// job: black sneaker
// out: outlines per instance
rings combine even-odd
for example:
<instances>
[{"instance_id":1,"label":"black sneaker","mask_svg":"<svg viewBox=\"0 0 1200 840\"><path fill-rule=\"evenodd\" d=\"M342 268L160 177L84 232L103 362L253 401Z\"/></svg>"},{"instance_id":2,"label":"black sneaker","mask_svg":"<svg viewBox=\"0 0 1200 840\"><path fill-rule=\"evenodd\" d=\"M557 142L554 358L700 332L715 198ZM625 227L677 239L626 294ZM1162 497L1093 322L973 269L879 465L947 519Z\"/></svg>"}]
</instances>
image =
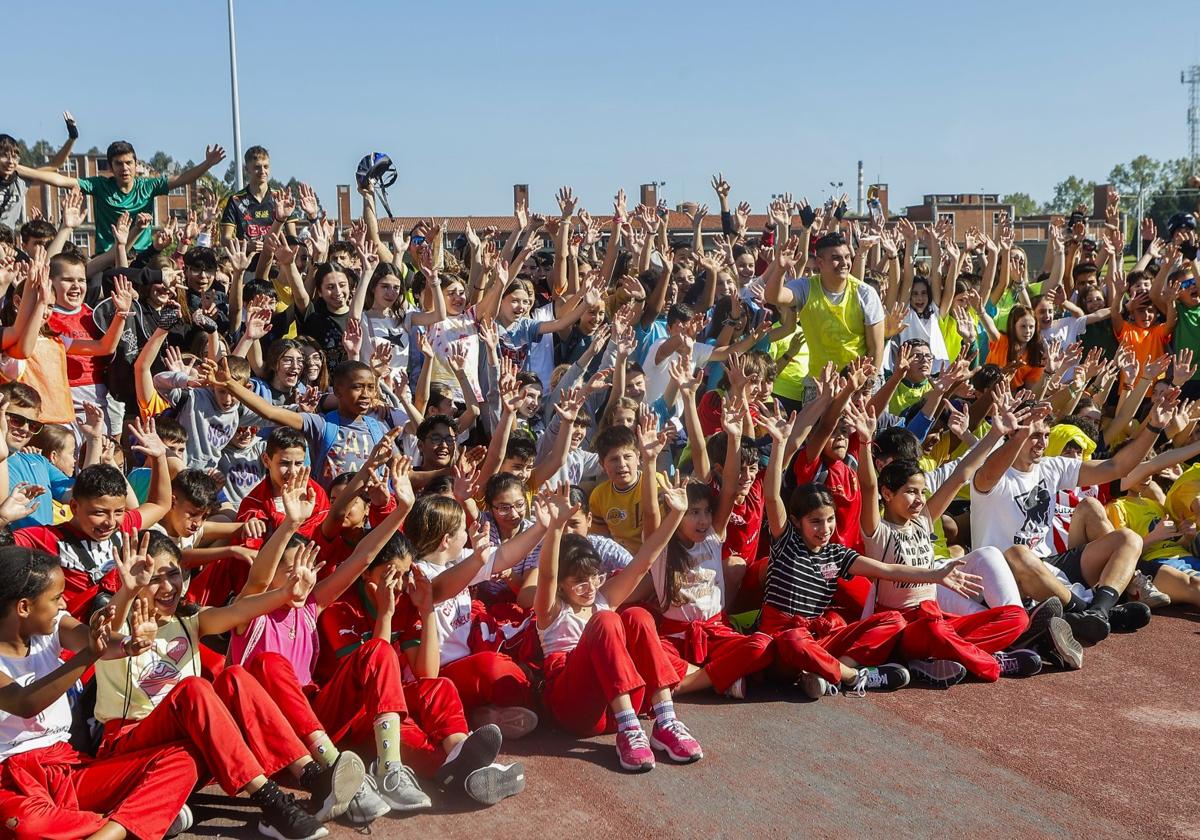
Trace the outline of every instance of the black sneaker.
<instances>
[{"instance_id":1,"label":"black sneaker","mask_svg":"<svg viewBox=\"0 0 1200 840\"><path fill-rule=\"evenodd\" d=\"M1072 633L1070 626L1063 618L1056 618L1051 620L1048 632L1041 641L1039 651L1044 663L1049 664L1064 670L1079 670L1083 663L1083 649Z\"/></svg>"},{"instance_id":2,"label":"black sneaker","mask_svg":"<svg viewBox=\"0 0 1200 840\"><path fill-rule=\"evenodd\" d=\"M1126 633L1135 631L1147 625L1151 618L1151 611L1149 606L1142 602L1135 602L1131 601L1110 608L1108 616L1110 625L1113 632Z\"/></svg>"},{"instance_id":3,"label":"black sneaker","mask_svg":"<svg viewBox=\"0 0 1200 840\"><path fill-rule=\"evenodd\" d=\"M1036 651L1029 649L1010 649L1009 651L992 654L1000 666L1000 675L1004 677L1025 677L1034 675L1040 672L1042 668L1042 659Z\"/></svg>"},{"instance_id":4,"label":"black sneaker","mask_svg":"<svg viewBox=\"0 0 1200 840\"><path fill-rule=\"evenodd\" d=\"M940 659L925 659L908 662L908 669L915 678L925 683L942 688L947 688L960 682L967 676L967 670L962 664L952 660Z\"/></svg>"},{"instance_id":5,"label":"black sneaker","mask_svg":"<svg viewBox=\"0 0 1200 840\"><path fill-rule=\"evenodd\" d=\"M323 823L331 819L335 819L345 814L355 796L361 788L365 774L365 767L360 757L353 752L343 750L331 766L321 767L312 774L305 787L312 795L310 809L317 821ZM310 766L318 765L314 761Z\"/></svg>"},{"instance_id":6,"label":"black sneaker","mask_svg":"<svg viewBox=\"0 0 1200 840\"><path fill-rule=\"evenodd\" d=\"M464 785L465 791L472 799L485 805L493 805L503 799L520 793L525 788L525 772L522 763L515 763L508 765L493 764L473 771L467 776Z\"/></svg>"},{"instance_id":7,"label":"black sneaker","mask_svg":"<svg viewBox=\"0 0 1200 840\"><path fill-rule=\"evenodd\" d=\"M444 789L464 785L468 776L475 771L491 765L499 753L503 740L500 729L494 724L488 724L472 732L462 744L454 759L446 761L436 772L435 779Z\"/></svg>"},{"instance_id":8,"label":"black sneaker","mask_svg":"<svg viewBox=\"0 0 1200 840\"><path fill-rule=\"evenodd\" d=\"M889 692L897 690L908 685L911 680L911 675L905 667L891 662L880 666L865 667L858 670L850 686L844 692L845 696L864 697L867 690Z\"/></svg>"},{"instance_id":9,"label":"black sneaker","mask_svg":"<svg viewBox=\"0 0 1200 840\"><path fill-rule=\"evenodd\" d=\"M303 810L296 801L294 796L281 790L272 780L250 796L251 800L262 810L262 817L257 827L260 834L280 840L317 840L328 835L328 831L314 817Z\"/></svg>"},{"instance_id":10,"label":"black sneaker","mask_svg":"<svg viewBox=\"0 0 1200 840\"><path fill-rule=\"evenodd\" d=\"M1068 624L1075 638L1084 645L1093 645L1104 640L1110 633L1110 623L1103 613L1098 610L1089 609L1081 612L1069 612L1064 614L1063 618Z\"/></svg>"},{"instance_id":11,"label":"black sneaker","mask_svg":"<svg viewBox=\"0 0 1200 840\"><path fill-rule=\"evenodd\" d=\"M1009 649L1013 650L1028 649L1044 635L1049 629L1051 619L1062 617L1064 612L1061 600L1054 595L1038 603L1027 611L1030 619L1029 627L1013 643Z\"/></svg>"}]
</instances>

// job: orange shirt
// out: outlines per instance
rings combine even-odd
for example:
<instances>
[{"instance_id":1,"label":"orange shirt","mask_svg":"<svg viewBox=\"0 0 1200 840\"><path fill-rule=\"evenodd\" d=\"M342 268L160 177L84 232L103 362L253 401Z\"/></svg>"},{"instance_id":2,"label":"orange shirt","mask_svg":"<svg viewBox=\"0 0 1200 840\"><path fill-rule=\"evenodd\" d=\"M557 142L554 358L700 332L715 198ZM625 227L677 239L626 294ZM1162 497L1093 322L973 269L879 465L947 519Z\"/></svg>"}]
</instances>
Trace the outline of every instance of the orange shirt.
<instances>
[{"instance_id":1,"label":"orange shirt","mask_svg":"<svg viewBox=\"0 0 1200 840\"><path fill-rule=\"evenodd\" d=\"M1019 353L1015 368L1010 379L1010 386L1015 389L1039 381L1043 373L1044 367L1029 365L1025 363L1028 351L1024 350ZM1007 335L1002 335L996 340L991 342L987 359L987 363L995 364L1007 370L1013 363L1009 363L1009 340Z\"/></svg>"},{"instance_id":2,"label":"orange shirt","mask_svg":"<svg viewBox=\"0 0 1200 840\"><path fill-rule=\"evenodd\" d=\"M1140 363L1144 364L1162 355L1169 346L1173 330L1165 324L1157 324L1144 328L1125 322L1118 336L1121 345L1129 349L1133 352Z\"/></svg>"}]
</instances>

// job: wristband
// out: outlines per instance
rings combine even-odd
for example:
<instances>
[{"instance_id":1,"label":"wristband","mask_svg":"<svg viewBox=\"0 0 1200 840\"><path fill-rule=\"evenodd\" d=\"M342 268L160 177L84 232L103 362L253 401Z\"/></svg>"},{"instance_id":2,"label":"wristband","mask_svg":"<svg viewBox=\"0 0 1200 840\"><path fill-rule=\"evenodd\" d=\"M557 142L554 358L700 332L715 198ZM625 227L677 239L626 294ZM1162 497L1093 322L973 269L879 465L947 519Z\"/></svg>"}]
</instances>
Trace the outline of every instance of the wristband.
<instances>
[{"instance_id":1,"label":"wristband","mask_svg":"<svg viewBox=\"0 0 1200 840\"><path fill-rule=\"evenodd\" d=\"M207 232L202 232L197 235L195 243L197 247L212 247L212 240L211 235Z\"/></svg>"},{"instance_id":2,"label":"wristband","mask_svg":"<svg viewBox=\"0 0 1200 840\"><path fill-rule=\"evenodd\" d=\"M79 131L75 122L71 120L66 120L66 126L69 139L76 140L79 138Z\"/></svg>"},{"instance_id":3,"label":"wristband","mask_svg":"<svg viewBox=\"0 0 1200 840\"><path fill-rule=\"evenodd\" d=\"M1165 427L1157 427L1149 423L1148 422L1146 428L1157 436L1165 433Z\"/></svg>"}]
</instances>

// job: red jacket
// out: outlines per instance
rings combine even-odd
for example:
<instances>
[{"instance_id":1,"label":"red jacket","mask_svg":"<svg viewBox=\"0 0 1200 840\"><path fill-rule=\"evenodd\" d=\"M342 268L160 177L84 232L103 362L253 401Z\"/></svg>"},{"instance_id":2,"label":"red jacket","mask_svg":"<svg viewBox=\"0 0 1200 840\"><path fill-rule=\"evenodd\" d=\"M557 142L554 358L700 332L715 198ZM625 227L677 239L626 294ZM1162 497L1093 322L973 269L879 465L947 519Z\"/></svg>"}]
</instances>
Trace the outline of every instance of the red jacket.
<instances>
[{"instance_id":1,"label":"red jacket","mask_svg":"<svg viewBox=\"0 0 1200 840\"><path fill-rule=\"evenodd\" d=\"M283 523L284 515L275 504L275 495L269 475L256 485L243 499L238 511L237 520L243 522L256 518L266 521L269 534ZM315 530L326 516L330 506L327 494L311 477L307 485L315 492L316 505L310 518L297 530L302 535L311 539ZM265 540L261 538L255 539L242 539L241 544L252 549L260 549Z\"/></svg>"}]
</instances>

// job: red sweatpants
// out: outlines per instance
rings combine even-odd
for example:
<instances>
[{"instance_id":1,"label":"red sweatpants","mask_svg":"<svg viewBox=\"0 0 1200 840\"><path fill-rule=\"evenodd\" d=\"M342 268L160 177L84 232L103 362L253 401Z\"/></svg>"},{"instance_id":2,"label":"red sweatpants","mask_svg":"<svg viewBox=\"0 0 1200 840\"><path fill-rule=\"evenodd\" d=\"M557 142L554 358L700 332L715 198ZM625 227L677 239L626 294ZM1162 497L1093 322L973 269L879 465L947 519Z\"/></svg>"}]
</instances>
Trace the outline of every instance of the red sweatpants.
<instances>
[{"instance_id":1,"label":"red sweatpants","mask_svg":"<svg viewBox=\"0 0 1200 840\"><path fill-rule=\"evenodd\" d=\"M34 840L73 840L90 836L110 820L121 825L131 837L161 839L195 787L199 776L195 759L184 746L160 746L96 761L78 753L66 742L12 756L0 768L0 837Z\"/></svg>"},{"instance_id":2,"label":"red sweatpants","mask_svg":"<svg viewBox=\"0 0 1200 840\"><path fill-rule=\"evenodd\" d=\"M300 686L290 661L277 653L256 654L245 666L268 690L297 735L305 737L318 730L325 731L332 741L373 746L374 722L380 715L394 713L401 718L400 740L403 759L419 774L431 777L445 759L442 740L453 734L465 734L469 731L457 691L448 679L419 680L402 686L401 666L394 647L379 639L372 639L347 656L324 686Z\"/></svg>"},{"instance_id":3,"label":"red sweatpants","mask_svg":"<svg viewBox=\"0 0 1200 840\"><path fill-rule=\"evenodd\" d=\"M706 670L716 692L723 693L740 678L769 667L774 660L773 641L770 635L760 632L744 635L733 628L723 614L705 622L682 623L660 618L659 632L669 661L681 680L686 676L689 665L701 666Z\"/></svg>"},{"instance_id":4,"label":"red sweatpants","mask_svg":"<svg viewBox=\"0 0 1200 840\"><path fill-rule=\"evenodd\" d=\"M899 648L906 659L932 658L952 660L963 664L974 677L991 682L999 680L1000 668L992 654L1009 646L1029 625L1028 615L1022 607L1014 605L993 608L969 615L961 616L943 613L936 601L927 600L902 614L907 622L900 638Z\"/></svg>"},{"instance_id":5,"label":"red sweatpants","mask_svg":"<svg viewBox=\"0 0 1200 840\"><path fill-rule=\"evenodd\" d=\"M106 722L100 756L119 755L153 746L189 741L224 791L232 796L258 775L271 776L308 754L307 748L296 736L271 696L243 667L228 666L211 684L199 677L188 677L181 681L147 717L139 721L113 720Z\"/></svg>"},{"instance_id":6,"label":"red sweatpants","mask_svg":"<svg viewBox=\"0 0 1200 840\"><path fill-rule=\"evenodd\" d=\"M905 626L905 620L898 611L879 612L869 618L849 624L837 613L829 612L815 618L789 615L764 604L759 630L773 636L778 664L788 671L807 671L835 683L840 683L842 674L839 658L844 656L863 666L881 665L888 660Z\"/></svg>"},{"instance_id":7,"label":"red sweatpants","mask_svg":"<svg viewBox=\"0 0 1200 840\"><path fill-rule=\"evenodd\" d=\"M501 653L490 650L466 656L440 668L440 675L453 683L457 689L464 709L471 710L483 705L514 706L530 707L533 702L533 690L529 678L513 659Z\"/></svg>"},{"instance_id":8,"label":"red sweatpants","mask_svg":"<svg viewBox=\"0 0 1200 840\"><path fill-rule=\"evenodd\" d=\"M618 613L606 610L594 613L588 621L577 646L570 651L560 651L546 656L544 666L545 676L544 705L563 728L579 736L587 737L615 730L615 719L608 705L621 694L629 694L633 708L639 712L648 710L650 696L662 688L674 688L680 680L665 651L650 615L644 608L634 607Z\"/></svg>"}]
</instances>

